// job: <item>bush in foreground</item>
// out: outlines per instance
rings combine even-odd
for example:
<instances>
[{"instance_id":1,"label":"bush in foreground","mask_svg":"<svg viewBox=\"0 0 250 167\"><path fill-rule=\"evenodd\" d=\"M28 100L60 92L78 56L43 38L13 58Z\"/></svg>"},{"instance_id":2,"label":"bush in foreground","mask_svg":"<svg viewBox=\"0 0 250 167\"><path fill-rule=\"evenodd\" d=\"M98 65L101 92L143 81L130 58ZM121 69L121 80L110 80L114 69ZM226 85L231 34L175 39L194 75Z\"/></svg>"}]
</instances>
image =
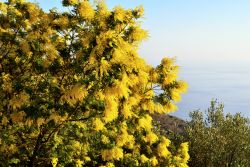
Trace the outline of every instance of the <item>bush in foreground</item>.
<instances>
[{"instance_id":1,"label":"bush in foreground","mask_svg":"<svg viewBox=\"0 0 250 167\"><path fill-rule=\"evenodd\" d=\"M223 112L223 105L216 102L212 100L210 108L206 112L205 117L202 111L195 111L190 113L191 121L187 124L186 133L184 139L190 141L190 166L205 167L223 166L228 167L234 167L238 166L242 167L246 167L250 166L250 124L249 120L243 117L238 113L234 115L228 114L225 115Z\"/></svg>"}]
</instances>

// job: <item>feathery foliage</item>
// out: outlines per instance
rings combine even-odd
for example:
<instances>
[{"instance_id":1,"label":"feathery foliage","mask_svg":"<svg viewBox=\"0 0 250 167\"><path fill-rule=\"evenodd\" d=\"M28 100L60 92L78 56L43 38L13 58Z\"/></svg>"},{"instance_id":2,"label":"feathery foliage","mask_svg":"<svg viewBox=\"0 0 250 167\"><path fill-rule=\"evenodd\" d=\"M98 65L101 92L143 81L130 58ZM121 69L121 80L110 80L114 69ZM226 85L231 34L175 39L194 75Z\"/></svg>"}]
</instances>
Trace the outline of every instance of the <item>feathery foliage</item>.
<instances>
[{"instance_id":1,"label":"feathery foliage","mask_svg":"<svg viewBox=\"0 0 250 167\"><path fill-rule=\"evenodd\" d=\"M110 11L102 1L93 4L85 0L63 0L63 6L70 6L69 11L61 13L53 9L48 12L43 11L38 5L24 0L9 0L5 2L0 2L0 166L79 166L159 166L163 165L174 166L186 166L189 157L187 143L182 143L176 153L169 151L170 140L158 134L152 124L151 113L169 113L176 109L175 101L180 100L180 94L185 92L187 86L185 82L177 80L178 66L174 65L174 59L164 58L159 66L153 67L147 64L137 53L140 42L147 37L147 32L141 28L138 21L143 15L143 7L127 10L119 6ZM154 91L159 88L163 90L159 94Z\"/></svg>"}]
</instances>

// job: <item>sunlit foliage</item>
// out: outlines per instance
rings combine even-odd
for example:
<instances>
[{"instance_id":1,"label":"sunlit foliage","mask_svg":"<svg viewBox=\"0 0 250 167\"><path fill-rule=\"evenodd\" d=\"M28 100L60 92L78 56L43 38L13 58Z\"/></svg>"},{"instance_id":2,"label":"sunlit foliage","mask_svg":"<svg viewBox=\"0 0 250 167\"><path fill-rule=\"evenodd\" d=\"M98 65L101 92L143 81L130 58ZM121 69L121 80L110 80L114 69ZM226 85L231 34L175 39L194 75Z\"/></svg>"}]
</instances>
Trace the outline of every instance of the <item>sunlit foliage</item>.
<instances>
[{"instance_id":1,"label":"sunlit foliage","mask_svg":"<svg viewBox=\"0 0 250 167\"><path fill-rule=\"evenodd\" d=\"M93 4L85 0L63 0L63 5L68 9L61 13L53 9L48 12L43 11L38 5L22 0L10 0L6 2L0 2L0 166L27 166L108 166L186 166L189 157L187 143L181 144L177 152L173 153L169 150L170 140L156 133L152 124L151 113L169 113L176 109L175 102L180 100L180 94L186 91L186 83L177 79L178 66L174 65L174 59L164 58L159 66L153 67L147 64L137 53L140 42L147 37L147 32L141 28L138 20L143 16L143 8L127 9L118 6L110 11L102 1Z\"/></svg>"}]
</instances>

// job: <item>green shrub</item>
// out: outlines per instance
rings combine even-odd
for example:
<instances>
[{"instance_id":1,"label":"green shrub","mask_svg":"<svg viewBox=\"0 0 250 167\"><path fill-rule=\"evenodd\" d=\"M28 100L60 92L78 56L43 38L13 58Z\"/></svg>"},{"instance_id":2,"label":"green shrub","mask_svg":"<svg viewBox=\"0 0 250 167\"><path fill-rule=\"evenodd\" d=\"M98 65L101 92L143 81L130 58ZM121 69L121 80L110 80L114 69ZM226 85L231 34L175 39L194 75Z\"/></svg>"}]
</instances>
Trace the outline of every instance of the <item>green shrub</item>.
<instances>
[{"instance_id":1,"label":"green shrub","mask_svg":"<svg viewBox=\"0 0 250 167\"><path fill-rule=\"evenodd\" d=\"M186 133L184 139L190 141L190 151L189 151L191 158L189 165L192 166L202 167L203 166L208 167L212 166L229 167L233 166L248 167L250 166L250 131L249 120L245 118L239 113L234 115L230 114L223 114L224 106L216 101L212 101L211 105L205 113L205 117L203 112L199 111L195 111L190 113L191 120L186 128Z\"/></svg>"}]
</instances>

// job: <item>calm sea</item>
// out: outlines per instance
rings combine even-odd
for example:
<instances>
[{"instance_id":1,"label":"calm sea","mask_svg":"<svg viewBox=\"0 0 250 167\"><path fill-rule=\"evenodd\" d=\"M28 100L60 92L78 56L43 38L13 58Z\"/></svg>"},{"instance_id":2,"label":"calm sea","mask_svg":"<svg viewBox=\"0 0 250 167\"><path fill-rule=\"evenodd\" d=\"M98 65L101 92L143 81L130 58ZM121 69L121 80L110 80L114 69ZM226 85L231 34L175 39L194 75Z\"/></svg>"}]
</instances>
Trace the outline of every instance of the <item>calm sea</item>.
<instances>
[{"instance_id":1,"label":"calm sea","mask_svg":"<svg viewBox=\"0 0 250 167\"><path fill-rule=\"evenodd\" d=\"M199 109L203 111L208 108L212 99L216 99L220 102L224 104L224 112L234 114L238 112L241 112L243 116L250 118L250 65L246 64L245 66L235 65L230 66L230 65L222 67L218 65L214 65L203 67L204 66L197 67L193 67L189 64L185 64L187 65L183 65L180 74L181 78L188 82L189 86L188 92L182 96L182 101L178 103L179 110L172 114L186 120L188 120L188 112Z\"/></svg>"}]
</instances>

